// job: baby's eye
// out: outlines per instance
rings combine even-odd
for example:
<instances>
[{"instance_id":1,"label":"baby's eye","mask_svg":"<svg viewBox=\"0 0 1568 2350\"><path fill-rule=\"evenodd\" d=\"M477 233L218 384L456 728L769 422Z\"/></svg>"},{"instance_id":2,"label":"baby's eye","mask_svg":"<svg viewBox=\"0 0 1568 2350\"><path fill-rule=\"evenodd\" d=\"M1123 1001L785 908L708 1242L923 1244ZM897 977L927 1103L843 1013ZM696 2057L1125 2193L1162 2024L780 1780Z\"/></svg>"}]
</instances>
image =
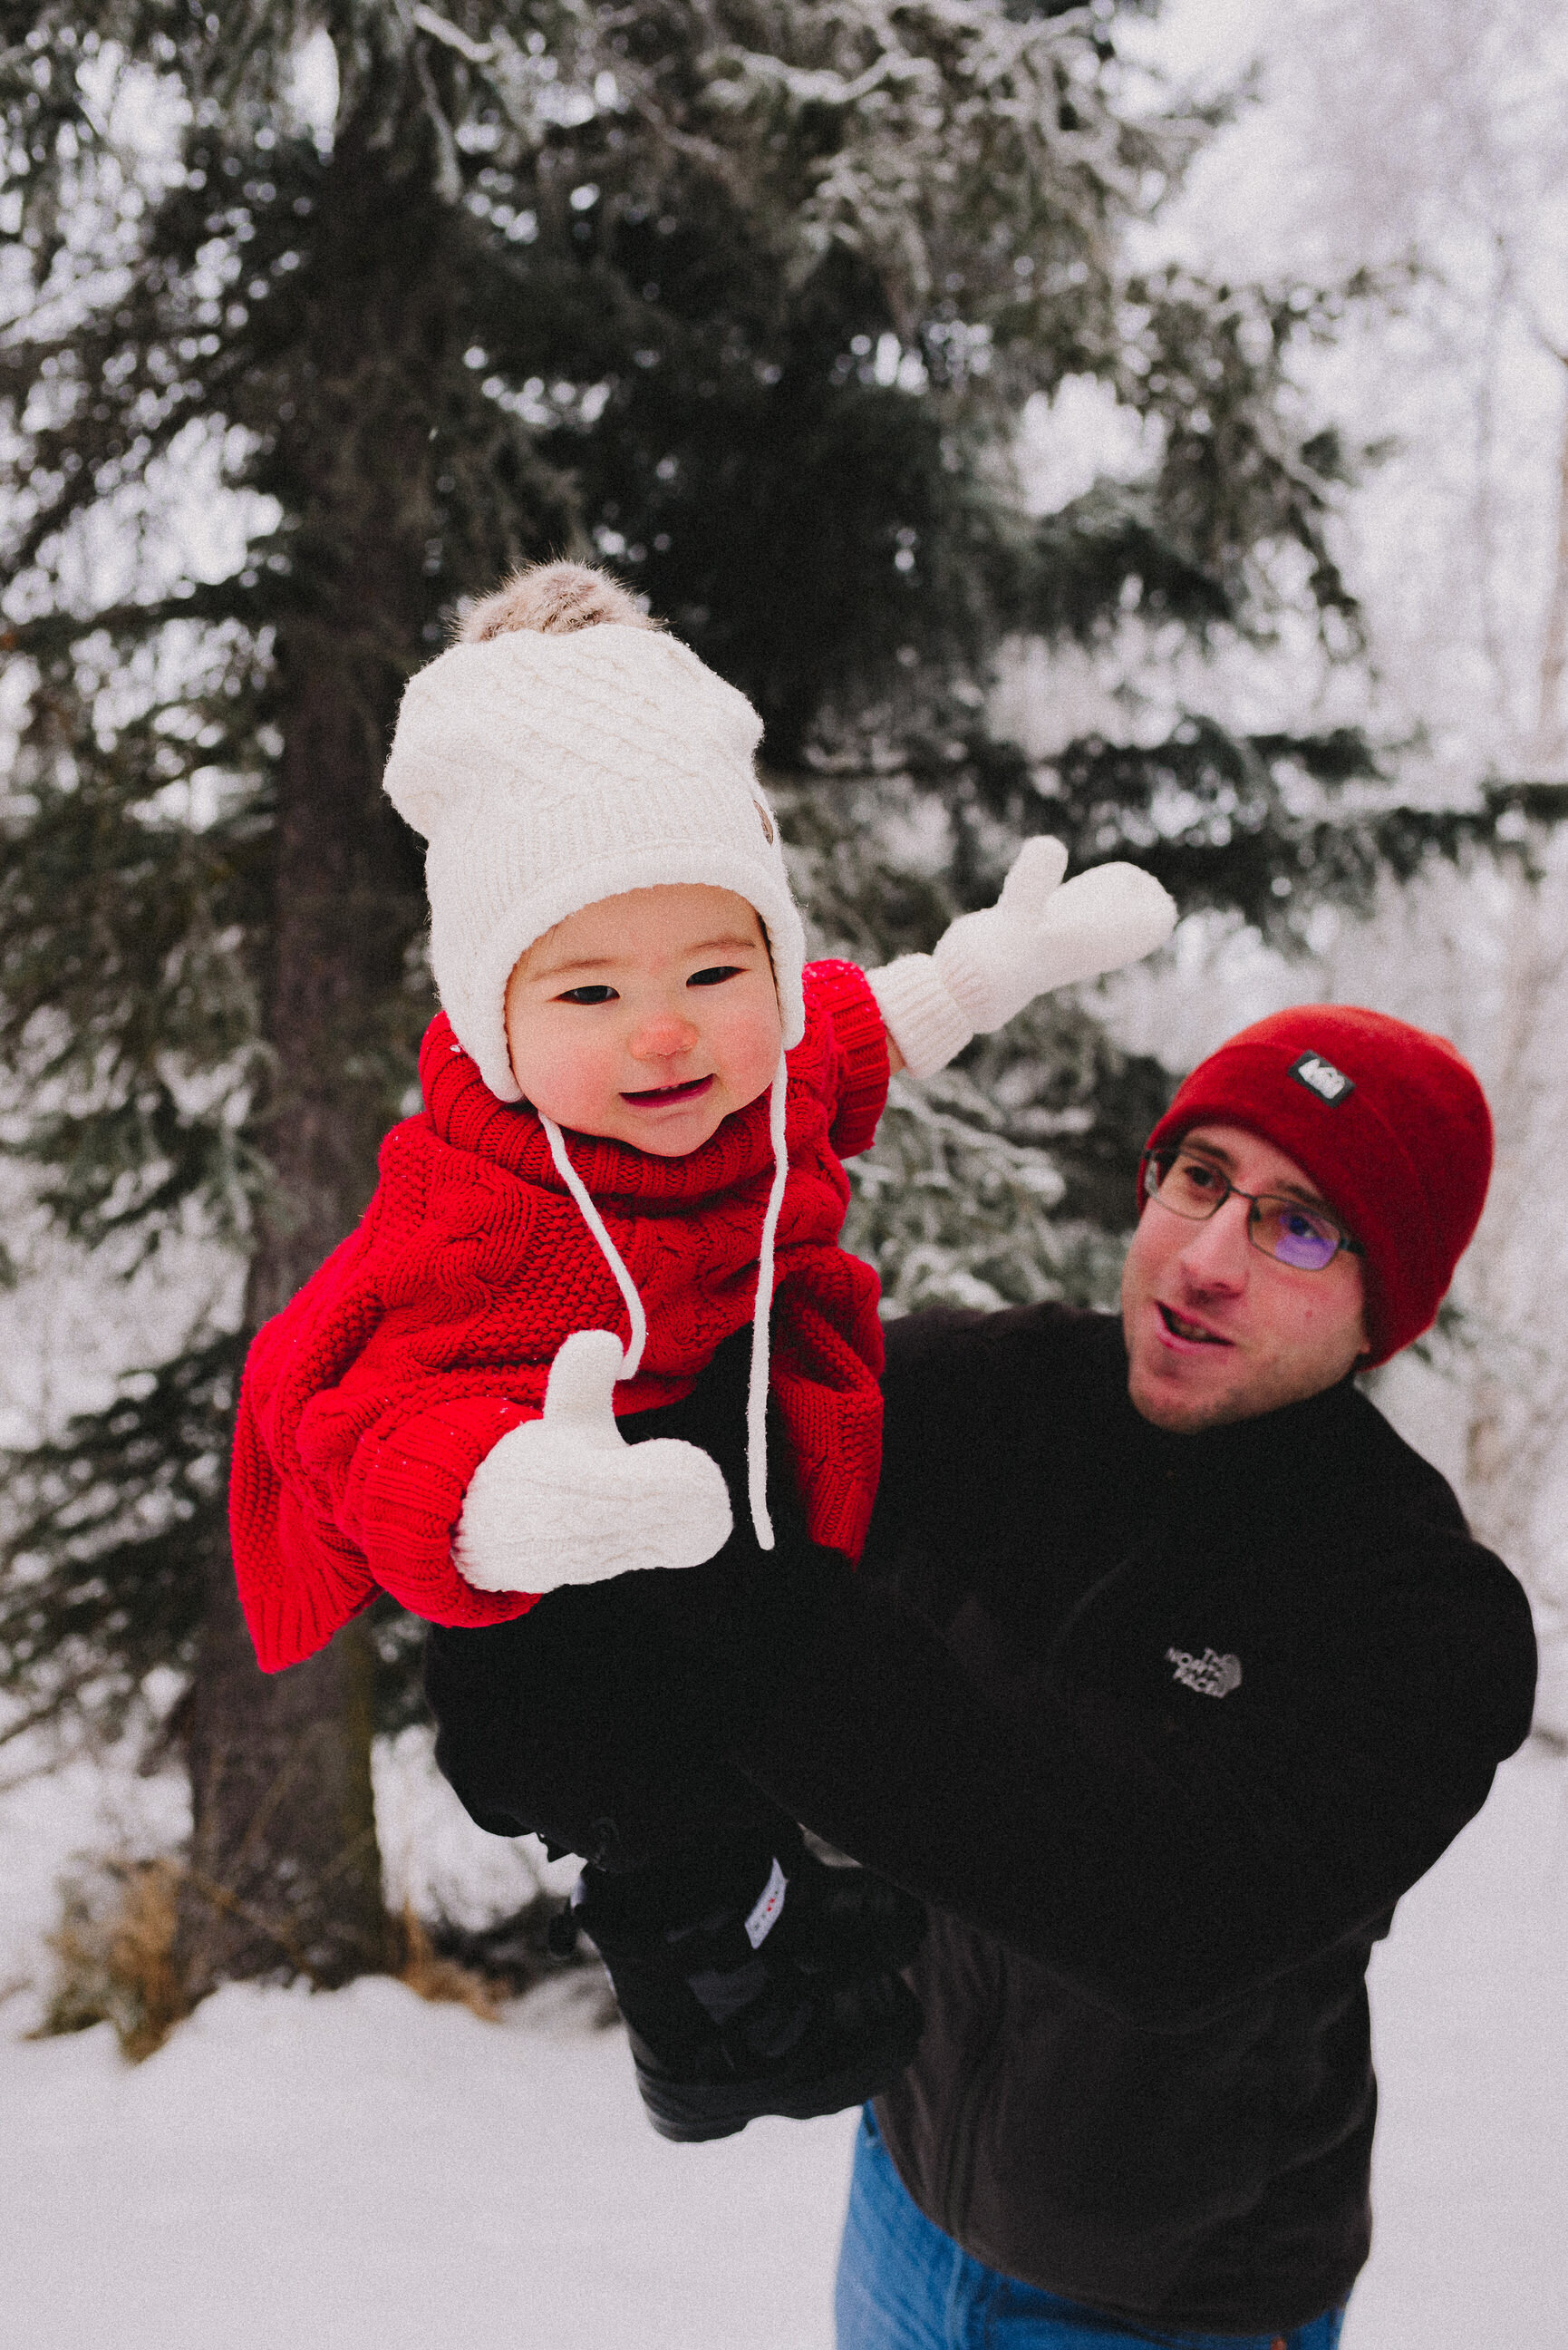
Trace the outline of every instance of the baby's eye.
<instances>
[{"instance_id":1,"label":"baby's eye","mask_svg":"<svg viewBox=\"0 0 1568 2350\"><path fill-rule=\"evenodd\" d=\"M590 984L566 991L556 1001L587 1005L597 1005L616 1000L616 991L607 984Z\"/></svg>"},{"instance_id":2,"label":"baby's eye","mask_svg":"<svg viewBox=\"0 0 1568 2350\"><path fill-rule=\"evenodd\" d=\"M711 987L721 983L737 973L743 967L732 965L708 967L691 975L686 983L690 986Z\"/></svg>"}]
</instances>

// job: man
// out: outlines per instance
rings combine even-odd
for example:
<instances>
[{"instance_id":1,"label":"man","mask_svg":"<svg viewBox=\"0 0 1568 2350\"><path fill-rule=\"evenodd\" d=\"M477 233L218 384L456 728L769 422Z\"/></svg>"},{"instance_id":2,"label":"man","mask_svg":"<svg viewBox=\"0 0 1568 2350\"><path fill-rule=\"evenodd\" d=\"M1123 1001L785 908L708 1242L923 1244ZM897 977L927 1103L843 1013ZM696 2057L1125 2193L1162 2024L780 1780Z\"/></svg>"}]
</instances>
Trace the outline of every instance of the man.
<instances>
[{"instance_id":1,"label":"man","mask_svg":"<svg viewBox=\"0 0 1568 2350\"><path fill-rule=\"evenodd\" d=\"M861 1572L809 1549L610 1586L637 1638L619 1675L562 1607L552 1666L602 1726L607 1832L632 1835L637 1756L664 1733L932 1906L929 1934L909 1972L926 2020L916 2060L877 2100L861 2134L839 2279L839 2350L1119 2350L1147 2342L1330 2350L1369 2240L1367 2189L1375 2103L1364 1975L1397 1902L1473 1814L1530 1723L1535 1656L1527 1602L1505 1567L1472 1542L1445 1482L1397 1439L1353 1382L1429 1326L1485 1199L1491 1128L1475 1077L1446 1043L1376 1014L1316 1005L1243 1031L1189 1077L1148 1143L1120 1318L1048 1306L990 1315L925 1313L889 1328L883 1482ZM445 1768L481 1824L514 1833L552 1736L550 1692L521 1703L501 1627L445 1638L432 1679ZM808 1876L780 1892L789 1963L857 1972L856 1997L876 1997L901 1922L879 1923L870 1886L850 1886L852 1962ZM649 1933L638 1953L652 2004L691 2002L691 1965ZM728 1475L743 1482L743 1428L700 1428ZM735 1981L781 1946L747 1923Z\"/></svg>"},{"instance_id":2,"label":"man","mask_svg":"<svg viewBox=\"0 0 1568 2350\"><path fill-rule=\"evenodd\" d=\"M1368 2178L1375 2103L1364 1973L1397 1900L1483 1802L1496 1765L1527 1734L1535 1669L1528 1606L1507 1570L1472 1542L1443 1479L1404 1446L1352 1382L1429 1326L1480 1211L1490 1160L1490 1120L1475 1077L1445 1043L1376 1014L1315 1005L1266 1021L1235 1037L1188 1078L1149 1142L1119 1320L1055 1308L912 1317L889 1330L887 1451L866 1587L793 1679L785 1710L748 1748L747 1768L812 1825L938 1905L911 1978L927 2016L920 2051L862 2128L839 2280L839 2350L1037 2350L1217 2339L1329 2350L1369 2241ZM921 1626L935 1627L962 1679L946 1679L921 1647Z\"/></svg>"}]
</instances>

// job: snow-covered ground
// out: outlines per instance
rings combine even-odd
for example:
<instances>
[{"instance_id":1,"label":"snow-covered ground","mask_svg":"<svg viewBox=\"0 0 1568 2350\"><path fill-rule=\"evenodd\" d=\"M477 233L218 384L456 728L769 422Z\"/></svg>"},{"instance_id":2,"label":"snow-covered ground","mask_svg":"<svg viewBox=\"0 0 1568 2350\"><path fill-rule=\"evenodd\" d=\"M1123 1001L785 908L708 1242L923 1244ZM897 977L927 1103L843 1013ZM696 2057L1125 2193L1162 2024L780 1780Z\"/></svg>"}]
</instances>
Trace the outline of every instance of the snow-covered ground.
<instances>
[{"instance_id":1,"label":"snow-covered ground","mask_svg":"<svg viewBox=\"0 0 1568 2350\"><path fill-rule=\"evenodd\" d=\"M422 2002L399 1983L369 1979L330 1997L228 1987L139 2071L125 2070L108 2030L5 2051L0 2336L47 2350L691 2350L743 2340L767 2350L826 2344L832 2246L847 2168L852 2116L799 2127L776 2121L712 2147L666 2147L644 2124L621 2034L575 2022L552 1984L497 2026Z\"/></svg>"},{"instance_id":2,"label":"snow-covered ground","mask_svg":"<svg viewBox=\"0 0 1568 2350\"><path fill-rule=\"evenodd\" d=\"M1488 1806L1406 1900L1371 1971L1375 2044L1383 2096L1374 2178L1375 2252L1352 2301L1344 2350L1561 2350L1568 2342L1568 1761L1536 1741L1501 1772Z\"/></svg>"},{"instance_id":3,"label":"snow-covered ground","mask_svg":"<svg viewBox=\"0 0 1568 2350\"><path fill-rule=\"evenodd\" d=\"M619 2032L594 2027L592 1977L549 1983L493 2025L380 1980L328 1997L231 1986L140 2069L123 2065L107 2026L68 2040L0 2042L0 2340L11 2350L829 2350L832 2272L854 2125L850 2115L807 2126L766 2122L714 2147L667 2147L642 2121ZM1537 1743L1505 1769L1487 1811L1404 1906L1373 1979L1385 2106L1379 2142L1377 2249L1353 2303L1345 2350L1543 2350L1564 2340L1568 2246L1568 1762ZM87 1797L81 1778L17 1790L0 1805L0 1898L13 1929L37 1927L36 1900ZM0 2012L23 2021L30 2002L21 1994Z\"/></svg>"}]
</instances>

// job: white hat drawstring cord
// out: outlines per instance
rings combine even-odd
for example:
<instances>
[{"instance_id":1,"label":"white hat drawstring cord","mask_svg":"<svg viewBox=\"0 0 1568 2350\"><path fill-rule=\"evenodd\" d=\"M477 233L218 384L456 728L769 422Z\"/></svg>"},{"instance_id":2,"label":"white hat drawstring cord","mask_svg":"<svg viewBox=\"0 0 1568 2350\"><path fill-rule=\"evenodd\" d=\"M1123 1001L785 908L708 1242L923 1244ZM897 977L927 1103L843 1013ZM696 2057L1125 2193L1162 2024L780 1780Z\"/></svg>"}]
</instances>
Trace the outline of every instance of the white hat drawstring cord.
<instances>
[{"instance_id":1,"label":"white hat drawstring cord","mask_svg":"<svg viewBox=\"0 0 1568 2350\"><path fill-rule=\"evenodd\" d=\"M559 1126L541 1112L540 1117L556 1165L612 1271L628 1310L630 1330L619 1378L630 1378L636 1375L647 1343L647 1320L639 1292L582 1179L572 1164Z\"/></svg>"},{"instance_id":2,"label":"white hat drawstring cord","mask_svg":"<svg viewBox=\"0 0 1568 2350\"><path fill-rule=\"evenodd\" d=\"M768 1552L775 1545L767 1503L766 1410L770 1371L770 1329L776 1236L788 1176L785 1118L787 1101L787 1059L783 1050L770 1090L769 1128L774 1170L761 1233L746 1413L748 1503L759 1548ZM631 1331L619 1378L634 1378L648 1341L646 1316L638 1290L581 1176L571 1162L560 1127L541 1112L541 1120L556 1165L611 1270L628 1310Z\"/></svg>"},{"instance_id":3,"label":"white hat drawstring cord","mask_svg":"<svg viewBox=\"0 0 1568 2350\"><path fill-rule=\"evenodd\" d=\"M770 1368L770 1332L776 1235L788 1175L785 1120L787 1099L787 1060L783 1049L770 1091L769 1125L774 1159L774 1176L762 1231L753 1327L753 1341L747 1409L748 1502L759 1547L765 1551L774 1548L774 1538L767 1506L766 1411Z\"/></svg>"}]
</instances>

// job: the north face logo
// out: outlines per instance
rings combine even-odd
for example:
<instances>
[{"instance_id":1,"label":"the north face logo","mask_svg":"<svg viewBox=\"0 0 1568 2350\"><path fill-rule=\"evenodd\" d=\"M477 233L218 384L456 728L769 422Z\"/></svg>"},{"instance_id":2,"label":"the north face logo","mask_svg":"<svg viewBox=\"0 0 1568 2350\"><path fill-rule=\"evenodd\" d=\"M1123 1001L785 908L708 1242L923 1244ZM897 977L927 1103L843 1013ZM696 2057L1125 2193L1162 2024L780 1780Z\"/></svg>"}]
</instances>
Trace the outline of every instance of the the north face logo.
<instances>
[{"instance_id":1,"label":"the north face logo","mask_svg":"<svg viewBox=\"0 0 1568 2350\"><path fill-rule=\"evenodd\" d=\"M1241 1661L1233 1653L1220 1655L1207 1648L1200 1659L1172 1646L1167 1652L1167 1660L1175 1667L1175 1681L1197 1692L1222 1699L1241 1685L1243 1675Z\"/></svg>"},{"instance_id":2,"label":"the north face logo","mask_svg":"<svg viewBox=\"0 0 1568 2350\"><path fill-rule=\"evenodd\" d=\"M1293 1063L1289 1074L1327 1104L1339 1104L1355 1089L1355 1082L1322 1056L1308 1051Z\"/></svg>"}]
</instances>

